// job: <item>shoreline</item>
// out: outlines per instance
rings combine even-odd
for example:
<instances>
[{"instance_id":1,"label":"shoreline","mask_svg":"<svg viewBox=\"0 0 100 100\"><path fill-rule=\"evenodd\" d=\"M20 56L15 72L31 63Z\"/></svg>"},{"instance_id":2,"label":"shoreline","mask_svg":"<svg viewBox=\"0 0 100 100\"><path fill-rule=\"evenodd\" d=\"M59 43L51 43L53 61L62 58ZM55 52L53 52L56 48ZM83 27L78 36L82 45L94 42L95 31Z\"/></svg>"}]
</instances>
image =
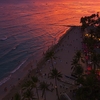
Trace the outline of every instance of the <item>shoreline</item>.
<instances>
[{"instance_id":1,"label":"shoreline","mask_svg":"<svg viewBox=\"0 0 100 100\"><path fill-rule=\"evenodd\" d=\"M12 74L16 73L17 71L20 70L22 67L26 67L30 62L34 61L34 58L33 55L28 58L26 58L27 59L22 61L21 63L19 63L19 65L13 71L10 72L9 75L6 76L0 80L0 86L1 86L6 83L10 78L12 76ZM67 31L64 32L64 34L61 37L60 36L56 44L52 44L48 49L53 49L57 47L61 39L61 38L64 38L64 35L66 35L67 32L69 32L73 27L76 27L76 26L67 26L70 27ZM43 59L43 54L40 59L38 60L39 63ZM46 50L45 52L48 51ZM35 68L36 68L36 65ZM36 60L37 61L37 60ZM36 62L37 63L37 62Z\"/></svg>"},{"instance_id":2,"label":"shoreline","mask_svg":"<svg viewBox=\"0 0 100 100\"><path fill-rule=\"evenodd\" d=\"M34 69L32 71L33 72L33 75L36 73L36 70L38 68L41 69L45 61L44 61L44 57L42 57L42 59L39 60L38 65L37 62L36 63L32 62L32 58L29 64L29 62L27 62L21 66L27 66L24 68L24 70L31 69L31 66L34 64ZM19 89L20 89L20 84L22 84L24 82L25 79L29 78L27 77L28 76L28 72L26 71L25 74L22 79L19 80L17 79L17 82L14 88L14 87L12 89L8 91L8 93L7 93L3 96L2 97L0 96L0 98L3 98L4 97L4 99L1 100L7 100L5 99L7 96L10 96L11 93L10 93L10 91L13 91L13 89L15 89L16 88L16 91ZM61 45L65 37L66 38L66 36L68 36L68 34L76 28L76 27L72 27L65 32L65 34L62 35L62 36L59 38L59 41L57 42L57 44L54 45L49 48L49 50L52 50L55 51L57 48L59 48L59 45ZM14 73L21 74L21 71L19 71L19 73L16 72ZM3 84L3 87L6 86L7 83ZM13 80L9 80L9 81L13 81ZM19 70L21 70L20 68ZM23 67L22 68L23 69ZM19 83L21 83L19 84ZM42 64L42 65L41 65ZM30 67L29 66L30 66ZM27 73L26 73L27 72ZM17 77L18 78L18 77ZM16 80L16 79L15 80ZM19 88L18 87L19 87ZM4 92L3 92L4 93ZM4 96L5 96L5 97Z\"/></svg>"},{"instance_id":3,"label":"shoreline","mask_svg":"<svg viewBox=\"0 0 100 100\"><path fill-rule=\"evenodd\" d=\"M32 60L33 57L32 56L27 59L26 60L21 66L20 68L13 73L10 73L10 77L9 80L8 80L4 83L1 85L0 86L0 98L4 99L3 98L8 94L9 94L9 93L14 87L18 86L19 83L22 83L20 82L24 80L24 78L26 78L29 72L30 69L31 71L31 66L34 67L34 69L36 69L36 65L33 61L34 64L34 66L32 66L33 64L32 65L33 58ZM5 93L4 88L7 87L7 91ZM6 79L6 78L7 77L3 78ZM22 72L23 74L21 74ZM26 73L24 73L24 72L25 72ZM4 95L3 96L3 94L4 94Z\"/></svg>"},{"instance_id":4,"label":"shoreline","mask_svg":"<svg viewBox=\"0 0 100 100\"><path fill-rule=\"evenodd\" d=\"M72 31L75 27L79 27L77 26L71 26L59 39L57 43L53 45L49 48L48 48L47 52L49 49L49 51L53 50L51 51L55 51L55 49L59 47L59 46L62 42L63 40L66 36L67 35L71 32L69 31ZM41 66L41 64L44 64L44 56L39 60L38 65L39 66Z\"/></svg>"}]
</instances>

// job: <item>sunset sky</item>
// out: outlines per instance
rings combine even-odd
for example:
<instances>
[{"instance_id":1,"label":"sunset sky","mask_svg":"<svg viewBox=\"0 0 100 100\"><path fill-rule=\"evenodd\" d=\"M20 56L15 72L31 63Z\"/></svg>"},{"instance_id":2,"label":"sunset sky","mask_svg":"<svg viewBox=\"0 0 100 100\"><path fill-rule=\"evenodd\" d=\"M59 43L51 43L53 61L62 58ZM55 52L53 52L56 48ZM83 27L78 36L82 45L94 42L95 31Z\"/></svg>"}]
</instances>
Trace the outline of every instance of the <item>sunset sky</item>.
<instances>
[{"instance_id":1,"label":"sunset sky","mask_svg":"<svg viewBox=\"0 0 100 100\"><path fill-rule=\"evenodd\" d=\"M84 1L82 0L0 0L0 3L3 3L1 2L6 3L11 2L9 3L17 2L21 2L34 1L32 2L36 1L34 2L39 1L44 1L42 2L46 1L48 2L49 1L62 1L60 2L66 1L64 2L73 1L79 1L77 2L82 1ZM98 2L100 0L88 0L88 2L90 1L94 2ZM83 0L85 1L87 1L87 0Z\"/></svg>"}]
</instances>

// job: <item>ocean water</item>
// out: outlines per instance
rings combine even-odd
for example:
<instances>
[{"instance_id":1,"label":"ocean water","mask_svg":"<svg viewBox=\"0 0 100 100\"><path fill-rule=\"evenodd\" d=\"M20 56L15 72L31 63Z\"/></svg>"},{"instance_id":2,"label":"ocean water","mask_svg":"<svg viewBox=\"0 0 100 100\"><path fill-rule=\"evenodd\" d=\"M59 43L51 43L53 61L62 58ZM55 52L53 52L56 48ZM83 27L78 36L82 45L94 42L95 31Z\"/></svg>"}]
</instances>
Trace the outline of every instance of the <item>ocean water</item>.
<instances>
[{"instance_id":1,"label":"ocean water","mask_svg":"<svg viewBox=\"0 0 100 100\"><path fill-rule=\"evenodd\" d=\"M56 44L61 36L69 29L68 25L81 25L80 22L80 18L83 16L90 15L99 11L100 9L100 2L93 2L93 0L88 1L90 2L77 1L79 2L75 1L59 2L53 1L52 2L48 1L42 2L44 1L38 1L38 2L33 0L29 1L20 1L14 0L14 2L9 2L9 0L4 1L6 2L1 1L3 2L0 1L0 82L1 80L0 85L5 82L10 78L12 72L13 73L17 71L30 57L33 57L34 60L39 60L42 56L43 52L47 50L52 44Z\"/></svg>"}]
</instances>

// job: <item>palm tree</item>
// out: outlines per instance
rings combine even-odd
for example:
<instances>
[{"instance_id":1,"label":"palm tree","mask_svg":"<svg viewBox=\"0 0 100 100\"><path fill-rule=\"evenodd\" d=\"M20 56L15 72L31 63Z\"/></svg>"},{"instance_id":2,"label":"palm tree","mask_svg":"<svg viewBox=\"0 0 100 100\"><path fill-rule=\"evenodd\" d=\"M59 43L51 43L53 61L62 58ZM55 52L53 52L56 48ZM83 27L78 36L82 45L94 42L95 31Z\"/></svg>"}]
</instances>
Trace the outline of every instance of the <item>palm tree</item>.
<instances>
[{"instance_id":1,"label":"palm tree","mask_svg":"<svg viewBox=\"0 0 100 100\"><path fill-rule=\"evenodd\" d=\"M48 85L47 83L43 81L44 82L40 82L40 86L39 86L42 91L42 99L44 95L45 100L46 100L46 91L50 91L49 87L49 83Z\"/></svg>"},{"instance_id":2,"label":"palm tree","mask_svg":"<svg viewBox=\"0 0 100 100\"><path fill-rule=\"evenodd\" d=\"M81 30L84 31L87 26L86 22L87 18L85 17L81 17L80 22L81 24L82 22Z\"/></svg>"},{"instance_id":3,"label":"palm tree","mask_svg":"<svg viewBox=\"0 0 100 100\"><path fill-rule=\"evenodd\" d=\"M76 53L75 58L77 58L78 62L80 60L81 56L81 51L79 49Z\"/></svg>"},{"instance_id":4,"label":"palm tree","mask_svg":"<svg viewBox=\"0 0 100 100\"><path fill-rule=\"evenodd\" d=\"M22 83L22 90L24 90L24 91L28 89L28 90L32 90L35 86L35 84L30 80L26 81L23 85Z\"/></svg>"},{"instance_id":5,"label":"palm tree","mask_svg":"<svg viewBox=\"0 0 100 100\"><path fill-rule=\"evenodd\" d=\"M71 67L72 71L71 75L78 78L79 77L82 75L84 70L83 69L82 64L81 66L80 61L84 63L84 61L80 50L78 50L75 55L73 59L71 65L73 66Z\"/></svg>"},{"instance_id":6,"label":"palm tree","mask_svg":"<svg viewBox=\"0 0 100 100\"><path fill-rule=\"evenodd\" d=\"M34 84L34 86L36 89L36 91L38 99L39 100L38 88L37 84L38 85L39 80L37 76L32 76L31 79Z\"/></svg>"},{"instance_id":7,"label":"palm tree","mask_svg":"<svg viewBox=\"0 0 100 100\"><path fill-rule=\"evenodd\" d=\"M74 57L71 63L72 67L71 68L72 71L71 76L72 76L76 78L77 78L74 72L75 72L76 67L78 63L78 60L75 58Z\"/></svg>"},{"instance_id":8,"label":"palm tree","mask_svg":"<svg viewBox=\"0 0 100 100\"><path fill-rule=\"evenodd\" d=\"M99 12L97 12L97 18L99 18Z\"/></svg>"},{"instance_id":9,"label":"palm tree","mask_svg":"<svg viewBox=\"0 0 100 100\"><path fill-rule=\"evenodd\" d=\"M72 75L78 76L76 77L78 78L83 75L84 70L82 66L80 65L82 64L78 64L73 68L72 73Z\"/></svg>"},{"instance_id":10,"label":"palm tree","mask_svg":"<svg viewBox=\"0 0 100 100\"><path fill-rule=\"evenodd\" d=\"M81 60L84 64L84 60L83 59L81 50L78 50L75 55L74 58L75 60L76 58L78 63L79 61L79 64Z\"/></svg>"},{"instance_id":11,"label":"palm tree","mask_svg":"<svg viewBox=\"0 0 100 100\"><path fill-rule=\"evenodd\" d=\"M38 87L39 86L37 86L39 81L38 77L34 76L32 76L30 80L26 81L22 86L22 90L26 91L27 90L31 90L29 91L33 90L34 87L36 90L38 100L39 100Z\"/></svg>"},{"instance_id":12,"label":"palm tree","mask_svg":"<svg viewBox=\"0 0 100 100\"><path fill-rule=\"evenodd\" d=\"M94 67L94 70L96 70L96 68L100 68L100 55L95 53L96 52L92 53L91 58L92 63Z\"/></svg>"},{"instance_id":13,"label":"palm tree","mask_svg":"<svg viewBox=\"0 0 100 100\"><path fill-rule=\"evenodd\" d=\"M57 81L61 80L62 76L61 72L57 72L59 71L55 68L51 70L49 78L50 76L51 79L55 79L56 92L57 96L58 96L58 100L59 100L59 95L58 90L57 86L58 88L57 83Z\"/></svg>"},{"instance_id":14,"label":"palm tree","mask_svg":"<svg viewBox=\"0 0 100 100\"><path fill-rule=\"evenodd\" d=\"M44 57L46 61L51 60L52 66L54 69L53 60L57 58L56 56L55 58L55 52L52 50L48 50L44 55Z\"/></svg>"},{"instance_id":15,"label":"palm tree","mask_svg":"<svg viewBox=\"0 0 100 100\"><path fill-rule=\"evenodd\" d=\"M29 89L27 89L27 90L23 92L22 96L23 96L22 100L32 100L36 99L34 96L33 91Z\"/></svg>"},{"instance_id":16,"label":"palm tree","mask_svg":"<svg viewBox=\"0 0 100 100\"><path fill-rule=\"evenodd\" d=\"M14 100L21 100L21 95L18 93L16 93L14 97Z\"/></svg>"},{"instance_id":17,"label":"palm tree","mask_svg":"<svg viewBox=\"0 0 100 100\"><path fill-rule=\"evenodd\" d=\"M71 62L72 67L70 68L72 69L78 64L78 60L75 58L73 58L73 60Z\"/></svg>"}]
</instances>

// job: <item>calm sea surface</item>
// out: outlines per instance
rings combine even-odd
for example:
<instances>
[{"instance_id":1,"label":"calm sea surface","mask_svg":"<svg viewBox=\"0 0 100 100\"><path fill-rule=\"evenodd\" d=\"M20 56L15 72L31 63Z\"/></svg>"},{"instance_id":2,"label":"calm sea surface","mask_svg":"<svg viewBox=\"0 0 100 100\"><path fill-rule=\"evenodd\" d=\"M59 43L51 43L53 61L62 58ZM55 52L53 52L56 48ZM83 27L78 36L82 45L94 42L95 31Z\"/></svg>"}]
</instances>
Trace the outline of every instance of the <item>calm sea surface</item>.
<instances>
[{"instance_id":1,"label":"calm sea surface","mask_svg":"<svg viewBox=\"0 0 100 100\"><path fill-rule=\"evenodd\" d=\"M100 2L78 2L76 1L72 2L68 1L70 2L36 2L31 1L29 2L25 2L9 3L0 2L0 80L4 79L4 77L6 77L20 68L23 63L25 63L26 60L32 56L33 56L34 59L37 60L42 57L42 53L48 49L48 45L50 47L51 45L57 43L61 35L62 36L65 32L65 31L69 29L70 28L66 26L69 25L80 25L80 17L87 15L90 15L99 11L100 9Z\"/></svg>"}]
</instances>

